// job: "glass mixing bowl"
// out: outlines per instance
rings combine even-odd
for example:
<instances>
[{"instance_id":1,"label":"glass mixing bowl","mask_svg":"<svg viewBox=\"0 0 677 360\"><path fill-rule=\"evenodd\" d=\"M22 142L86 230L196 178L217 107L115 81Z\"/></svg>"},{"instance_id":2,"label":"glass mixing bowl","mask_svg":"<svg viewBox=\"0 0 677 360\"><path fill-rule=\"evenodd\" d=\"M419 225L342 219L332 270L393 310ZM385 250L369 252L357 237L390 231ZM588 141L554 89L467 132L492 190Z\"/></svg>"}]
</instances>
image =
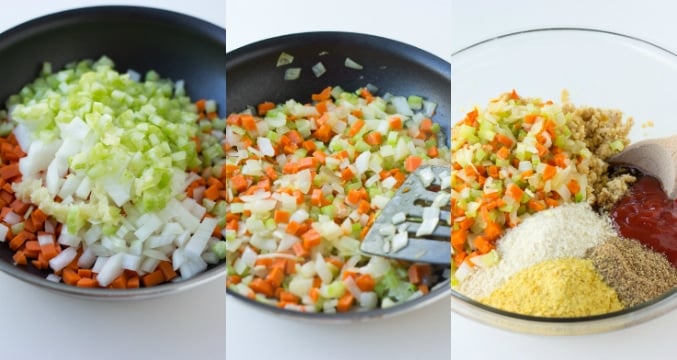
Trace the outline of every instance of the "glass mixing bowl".
<instances>
[{"instance_id":1,"label":"glass mixing bowl","mask_svg":"<svg viewBox=\"0 0 677 360\"><path fill-rule=\"evenodd\" d=\"M527 30L503 35L482 41L455 52L451 57L452 73L452 90L451 105L452 123L457 122L476 105L484 107L488 101L502 93L515 89L521 96L548 99L558 102L563 90L567 90L575 106L589 106L620 109L627 116L634 117L635 123L630 135L632 142L647 138L662 137L677 133L677 124L672 107L677 90L677 54L656 44L630 36L601 30L577 28L544 28ZM597 316L577 318L546 318L513 314L484 305L452 290L451 309L464 316L492 326L519 332L548 335L571 335L604 332L623 328L641 323L666 313L677 307L677 288L647 303L616 312Z\"/></svg>"}]
</instances>

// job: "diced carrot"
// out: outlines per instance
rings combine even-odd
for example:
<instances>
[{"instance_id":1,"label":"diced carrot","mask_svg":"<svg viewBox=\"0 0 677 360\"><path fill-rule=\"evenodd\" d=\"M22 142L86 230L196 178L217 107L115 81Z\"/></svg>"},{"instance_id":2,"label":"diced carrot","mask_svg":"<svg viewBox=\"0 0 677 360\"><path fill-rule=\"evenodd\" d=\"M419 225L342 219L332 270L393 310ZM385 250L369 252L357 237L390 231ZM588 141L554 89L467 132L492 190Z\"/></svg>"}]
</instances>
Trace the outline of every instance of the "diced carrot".
<instances>
[{"instance_id":1,"label":"diced carrot","mask_svg":"<svg viewBox=\"0 0 677 360\"><path fill-rule=\"evenodd\" d=\"M530 199L527 204L529 209L530 209L533 211L540 211L545 209L546 208L545 204L541 201L533 199Z\"/></svg>"},{"instance_id":2,"label":"diced carrot","mask_svg":"<svg viewBox=\"0 0 677 360\"><path fill-rule=\"evenodd\" d=\"M351 137L355 136L363 127L365 125L365 121L362 119L357 119L350 127L347 135Z\"/></svg>"},{"instance_id":3,"label":"diced carrot","mask_svg":"<svg viewBox=\"0 0 677 360\"><path fill-rule=\"evenodd\" d=\"M513 144L513 140L507 136L502 134L496 134L495 136L495 140L501 144L509 148Z\"/></svg>"},{"instance_id":4,"label":"diced carrot","mask_svg":"<svg viewBox=\"0 0 677 360\"><path fill-rule=\"evenodd\" d=\"M366 87L362 87L360 90L360 96L367 100L367 103L371 103L374 99L374 97L371 93Z\"/></svg>"},{"instance_id":5,"label":"diced carrot","mask_svg":"<svg viewBox=\"0 0 677 360\"><path fill-rule=\"evenodd\" d=\"M98 281L96 279L88 278L80 278L75 285L79 287L92 288L98 287L99 285Z\"/></svg>"},{"instance_id":6,"label":"diced carrot","mask_svg":"<svg viewBox=\"0 0 677 360\"><path fill-rule=\"evenodd\" d=\"M286 227L286 232L293 235L297 233L300 227L300 225L298 222L291 220L293 221L289 221Z\"/></svg>"},{"instance_id":7,"label":"diced carrot","mask_svg":"<svg viewBox=\"0 0 677 360\"><path fill-rule=\"evenodd\" d=\"M1 178L7 181L12 179L20 175L21 175L18 165L18 162L15 162L8 165L1 166L0 169L0 178Z\"/></svg>"},{"instance_id":8,"label":"diced carrot","mask_svg":"<svg viewBox=\"0 0 677 360\"><path fill-rule=\"evenodd\" d=\"M283 270L278 267L273 267L268 273L265 280L274 288L277 288L281 286L282 282L284 279L284 270Z\"/></svg>"},{"instance_id":9,"label":"diced carrot","mask_svg":"<svg viewBox=\"0 0 677 360\"><path fill-rule=\"evenodd\" d=\"M505 191L506 195L507 195L519 203L521 200L523 196L524 192L520 187L513 183L510 183L507 187Z\"/></svg>"},{"instance_id":10,"label":"diced carrot","mask_svg":"<svg viewBox=\"0 0 677 360\"><path fill-rule=\"evenodd\" d=\"M91 269L78 268L77 271L78 276L82 278L93 278L94 276L94 274Z\"/></svg>"},{"instance_id":11,"label":"diced carrot","mask_svg":"<svg viewBox=\"0 0 677 360\"><path fill-rule=\"evenodd\" d=\"M242 123L242 127L251 132L258 131L258 126L255 118L251 115L245 114L241 114L240 117Z\"/></svg>"},{"instance_id":12,"label":"diced carrot","mask_svg":"<svg viewBox=\"0 0 677 360\"><path fill-rule=\"evenodd\" d=\"M431 146L427 151L427 155L433 158L438 157L439 155L439 151L437 147L435 146Z\"/></svg>"},{"instance_id":13,"label":"diced carrot","mask_svg":"<svg viewBox=\"0 0 677 360\"><path fill-rule=\"evenodd\" d=\"M358 204L362 196L359 190L353 189L348 192L348 193L346 197L347 203L354 205Z\"/></svg>"},{"instance_id":14,"label":"diced carrot","mask_svg":"<svg viewBox=\"0 0 677 360\"><path fill-rule=\"evenodd\" d=\"M127 281L126 288L139 288L140 286L140 280L139 276L131 276L133 277L129 277Z\"/></svg>"},{"instance_id":15,"label":"diced carrot","mask_svg":"<svg viewBox=\"0 0 677 360\"><path fill-rule=\"evenodd\" d=\"M361 214L368 214L371 209L371 203L365 200L360 200L358 207L358 212Z\"/></svg>"},{"instance_id":16,"label":"diced carrot","mask_svg":"<svg viewBox=\"0 0 677 360\"><path fill-rule=\"evenodd\" d=\"M40 250L47 261L48 261L57 256L58 254L57 247L59 246L54 242L50 243L44 244L39 246Z\"/></svg>"},{"instance_id":17,"label":"diced carrot","mask_svg":"<svg viewBox=\"0 0 677 360\"><path fill-rule=\"evenodd\" d=\"M127 284L127 277L125 273L124 272L118 276L111 282L110 287L113 288L118 289L122 289L126 288Z\"/></svg>"},{"instance_id":18,"label":"diced carrot","mask_svg":"<svg viewBox=\"0 0 677 360\"><path fill-rule=\"evenodd\" d=\"M292 246L292 250L296 256L301 257L305 257L309 255L309 252L303 247L302 243L298 242Z\"/></svg>"},{"instance_id":19,"label":"diced carrot","mask_svg":"<svg viewBox=\"0 0 677 360\"><path fill-rule=\"evenodd\" d=\"M314 287L310 289L309 293L309 297L310 297L312 301L316 303L319 300L320 296L320 292L318 288L316 287Z\"/></svg>"},{"instance_id":20,"label":"diced carrot","mask_svg":"<svg viewBox=\"0 0 677 360\"><path fill-rule=\"evenodd\" d=\"M13 260L16 265L27 265L27 259L25 255L24 251L19 250L15 252L13 256Z\"/></svg>"},{"instance_id":21,"label":"diced carrot","mask_svg":"<svg viewBox=\"0 0 677 360\"><path fill-rule=\"evenodd\" d=\"M388 120L390 128L393 130L401 130L403 126L402 119L399 117L395 116L393 117L392 117Z\"/></svg>"},{"instance_id":22,"label":"diced carrot","mask_svg":"<svg viewBox=\"0 0 677 360\"><path fill-rule=\"evenodd\" d=\"M258 104L257 108L257 112L259 116L263 116L270 110L274 108L275 108L275 104L272 102L270 102L266 101L259 104Z\"/></svg>"},{"instance_id":23,"label":"diced carrot","mask_svg":"<svg viewBox=\"0 0 677 360\"><path fill-rule=\"evenodd\" d=\"M432 129L433 121L429 118L423 118L420 123L419 127L420 131L424 132L428 134L432 133Z\"/></svg>"},{"instance_id":24,"label":"diced carrot","mask_svg":"<svg viewBox=\"0 0 677 360\"><path fill-rule=\"evenodd\" d=\"M356 278L355 281L360 290L365 291L371 291L375 288L376 282L372 276L368 274L362 274Z\"/></svg>"},{"instance_id":25,"label":"diced carrot","mask_svg":"<svg viewBox=\"0 0 677 360\"><path fill-rule=\"evenodd\" d=\"M156 270L141 277L141 281L144 286L147 287L154 286L163 283L165 280L163 273L160 269L156 269Z\"/></svg>"},{"instance_id":26,"label":"diced carrot","mask_svg":"<svg viewBox=\"0 0 677 360\"><path fill-rule=\"evenodd\" d=\"M346 292L345 294L338 299L338 302L336 306L336 310L339 312L345 312L349 311L352 306L354 301L354 297L350 292Z\"/></svg>"},{"instance_id":27,"label":"diced carrot","mask_svg":"<svg viewBox=\"0 0 677 360\"><path fill-rule=\"evenodd\" d=\"M488 240L495 240L499 238L502 232L502 228L501 227L497 222L493 221L488 221L484 230L484 233Z\"/></svg>"},{"instance_id":28,"label":"diced carrot","mask_svg":"<svg viewBox=\"0 0 677 360\"><path fill-rule=\"evenodd\" d=\"M320 140L325 143L331 140L332 129L331 128L328 124L322 124L312 134L314 137Z\"/></svg>"},{"instance_id":29,"label":"diced carrot","mask_svg":"<svg viewBox=\"0 0 677 360\"><path fill-rule=\"evenodd\" d=\"M311 195L311 200L310 198L311 205L317 206L321 206L323 202L323 194L322 189L317 188L312 190Z\"/></svg>"},{"instance_id":30,"label":"diced carrot","mask_svg":"<svg viewBox=\"0 0 677 360\"><path fill-rule=\"evenodd\" d=\"M282 223L287 223L289 220L290 214L288 211L280 209L276 209L274 212L274 221L279 224Z\"/></svg>"},{"instance_id":31,"label":"diced carrot","mask_svg":"<svg viewBox=\"0 0 677 360\"><path fill-rule=\"evenodd\" d=\"M311 95L311 99L314 101L323 101L328 100L331 96L332 87L330 86L329 86L325 88L319 93L313 94Z\"/></svg>"},{"instance_id":32,"label":"diced carrot","mask_svg":"<svg viewBox=\"0 0 677 360\"><path fill-rule=\"evenodd\" d=\"M368 144L372 146L376 146L381 144L383 140L383 137L381 133L377 131L371 131L364 136L364 141Z\"/></svg>"},{"instance_id":33,"label":"diced carrot","mask_svg":"<svg viewBox=\"0 0 677 360\"><path fill-rule=\"evenodd\" d=\"M307 250L308 250L320 244L321 242L321 237L320 233L316 230L312 228L302 234L301 238L303 242L303 247Z\"/></svg>"},{"instance_id":34,"label":"diced carrot","mask_svg":"<svg viewBox=\"0 0 677 360\"><path fill-rule=\"evenodd\" d=\"M473 243L476 249L482 254L484 254L490 252L494 247L489 241L488 239L482 236L476 236L473 241Z\"/></svg>"},{"instance_id":35,"label":"diced carrot","mask_svg":"<svg viewBox=\"0 0 677 360\"><path fill-rule=\"evenodd\" d=\"M503 146L497 151L496 156L501 159L508 159L510 155L510 151L508 147Z\"/></svg>"},{"instance_id":36,"label":"diced carrot","mask_svg":"<svg viewBox=\"0 0 677 360\"><path fill-rule=\"evenodd\" d=\"M573 196L574 195L578 194L580 192L581 188L577 180L573 179L572 179L567 183L567 187Z\"/></svg>"},{"instance_id":37,"label":"diced carrot","mask_svg":"<svg viewBox=\"0 0 677 360\"><path fill-rule=\"evenodd\" d=\"M352 171L349 167L347 167L341 172L341 176L342 180L346 181L350 180L354 177L354 173Z\"/></svg>"},{"instance_id":38,"label":"diced carrot","mask_svg":"<svg viewBox=\"0 0 677 360\"><path fill-rule=\"evenodd\" d=\"M63 269L61 276L64 283L72 286L77 284L80 279L80 277L77 273L77 272L71 269L65 268L67 269Z\"/></svg>"},{"instance_id":39,"label":"diced carrot","mask_svg":"<svg viewBox=\"0 0 677 360\"><path fill-rule=\"evenodd\" d=\"M249 284L249 288L250 288L255 292L265 295L267 297L272 297L274 294L274 290L271 284L260 278L254 278Z\"/></svg>"},{"instance_id":40,"label":"diced carrot","mask_svg":"<svg viewBox=\"0 0 677 360\"><path fill-rule=\"evenodd\" d=\"M418 168L422 164L423 160L421 157L413 155L409 155L405 160L404 165L405 170L412 172Z\"/></svg>"},{"instance_id":41,"label":"diced carrot","mask_svg":"<svg viewBox=\"0 0 677 360\"><path fill-rule=\"evenodd\" d=\"M557 169L556 171L556 167L553 166L546 163L543 172L543 180L546 181L553 178L555 176Z\"/></svg>"},{"instance_id":42,"label":"diced carrot","mask_svg":"<svg viewBox=\"0 0 677 360\"><path fill-rule=\"evenodd\" d=\"M170 281L177 277L178 275L173 268L172 263L168 261L162 261L158 264L158 268L161 272L163 276L164 281Z\"/></svg>"},{"instance_id":43,"label":"diced carrot","mask_svg":"<svg viewBox=\"0 0 677 360\"><path fill-rule=\"evenodd\" d=\"M246 179L243 174L239 174L235 176L233 176L230 180L232 189L236 191L237 192L241 192L247 189L248 185L248 183Z\"/></svg>"},{"instance_id":44,"label":"diced carrot","mask_svg":"<svg viewBox=\"0 0 677 360\"><path fill-rule=\"evenodd\" d=\"M220 188L215 185L212 185L207 188L203 193L206 198L213 201L219 199L219 192Z\"/></svg>"},{"instance_id":45,"label":"diced carrot","mask_svg":"<svg viewBox=\"0 0 677 360\"><path fill-rule=\"evenodd\" d=\"M286 291L282 291L279 296L280 300L284 302L290 303L294 303L296 304L300 302L300 298L290 292Z\"/></svg>"}]
</instances>

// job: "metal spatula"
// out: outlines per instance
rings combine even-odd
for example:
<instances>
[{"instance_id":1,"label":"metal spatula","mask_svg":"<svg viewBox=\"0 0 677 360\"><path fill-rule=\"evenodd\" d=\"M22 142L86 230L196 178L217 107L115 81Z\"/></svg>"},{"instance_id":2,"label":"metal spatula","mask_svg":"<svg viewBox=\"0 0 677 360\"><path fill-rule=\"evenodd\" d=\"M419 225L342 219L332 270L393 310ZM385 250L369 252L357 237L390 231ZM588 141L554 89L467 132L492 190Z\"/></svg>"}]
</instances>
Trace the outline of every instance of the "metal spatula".
<instances>
[{"instance_id":1,"label":"metal spatula","mask_svg":"<svg viewBox=\"0 0 677 360\"><path fill-rule=\"evenodd\" d=\"M374 222L361 244L361 251L373 255L409 261L436 264L450 264L451 252L451 244L450 239L451 233L450 198L449 183L444 183L446 177L450 177L450 167L442 166L421 166L409 176L382 210ZM430 228L430 224L435 222L434 215L438 215L434 230L420 234L421 227Z\"/></svg>"}]
</instances>

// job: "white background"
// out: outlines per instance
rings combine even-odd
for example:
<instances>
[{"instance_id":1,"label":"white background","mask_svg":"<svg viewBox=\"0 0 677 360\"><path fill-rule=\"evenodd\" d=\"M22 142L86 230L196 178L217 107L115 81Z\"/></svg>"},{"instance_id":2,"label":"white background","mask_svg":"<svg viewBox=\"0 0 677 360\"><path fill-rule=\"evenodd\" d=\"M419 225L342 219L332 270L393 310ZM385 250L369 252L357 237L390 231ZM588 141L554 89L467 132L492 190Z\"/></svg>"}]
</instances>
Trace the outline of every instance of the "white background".
<instances>
[{"instance_id":1,"label":"white background","mask_svg":"<svg viewBox=\"0 0 677 360\"><path fill-rule=\"evenodd\" d=\"M175 296L138 302L99 302L75 299L46 291L23 283L0 272L0 359L21 359L69 360L92 359L106 360L123 359L223 359L226 350L225 339L225 276L206 284ZM3 2L4 7L0 14L0 32L35 17L58 11L76 7L110 4L120 4L157 7L182 12L225 27L225 0L196 0L184 1L158 0L116 1L67 0L39 1L35 0Z\"/></svg>"},{"instance_id":2,"label":"white background","mask_svg":"<svg viewBox=\"0 0 677 360\"><path fill-rule=\"evenodd\" d=\"M299 322L252 310L235 299L227 297L227 356L228 360L263 359L327 360L340 359L383 359L388 360L411 359L446 360L450 358L449 300L444 299L425 308L392 318L360 323L337 325ZM227 49L231 50L262 39L295 32L330 30L368 33L402 41L421 48L448 60L451 53L449 38L451 9L449 1L429 0L392 0L388 1L344 0L338 2L254 0L226 0Z\"/></svg>"},{"instance_id":3,"label":"white background","mask_svg":"<svg viewBox=\"0 0 677 360\"><path fill-rule=\"evenodd\" d=\"M528 28L562 26L591 27L619 32L639 37L677 51L677 24L674 19L677 8L674 2L660 1L530 1L524 0L502 1L458 1L453 2L451 43L454 51L481 40L514 31ZM674 337L677 332L677 310L665 316L634 327L605 334L567 337L547 337L517 334L495 329L452 314L452 357L466 360L483 359L547 359L551 360L566 359L665 359L674 358ZM454 76L452 59L452 81Z\"/></svg>"}]
</instances>

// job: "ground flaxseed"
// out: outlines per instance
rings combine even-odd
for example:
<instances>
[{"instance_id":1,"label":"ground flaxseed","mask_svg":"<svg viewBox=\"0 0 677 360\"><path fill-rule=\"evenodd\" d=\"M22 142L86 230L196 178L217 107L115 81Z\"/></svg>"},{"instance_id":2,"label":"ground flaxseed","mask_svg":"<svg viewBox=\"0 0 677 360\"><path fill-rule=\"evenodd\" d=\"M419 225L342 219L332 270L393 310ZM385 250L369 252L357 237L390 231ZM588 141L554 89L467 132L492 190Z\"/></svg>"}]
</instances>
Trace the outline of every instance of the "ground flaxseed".
<instances>
[{"instance_id":1,"label":"ground flaxseed","mask_svg":"<svg viewBox=\"0 0 677 360\"><path fill-rule=\"evenodd\" d=\"M634 306L654 298L677 286L677 269L669 262L665 256L650 249L635 240L615 237L607 240L588 250L586 255L592 262L606 283L616 291L621 302L627 307Z\"/></svg>"}]
</instances>

